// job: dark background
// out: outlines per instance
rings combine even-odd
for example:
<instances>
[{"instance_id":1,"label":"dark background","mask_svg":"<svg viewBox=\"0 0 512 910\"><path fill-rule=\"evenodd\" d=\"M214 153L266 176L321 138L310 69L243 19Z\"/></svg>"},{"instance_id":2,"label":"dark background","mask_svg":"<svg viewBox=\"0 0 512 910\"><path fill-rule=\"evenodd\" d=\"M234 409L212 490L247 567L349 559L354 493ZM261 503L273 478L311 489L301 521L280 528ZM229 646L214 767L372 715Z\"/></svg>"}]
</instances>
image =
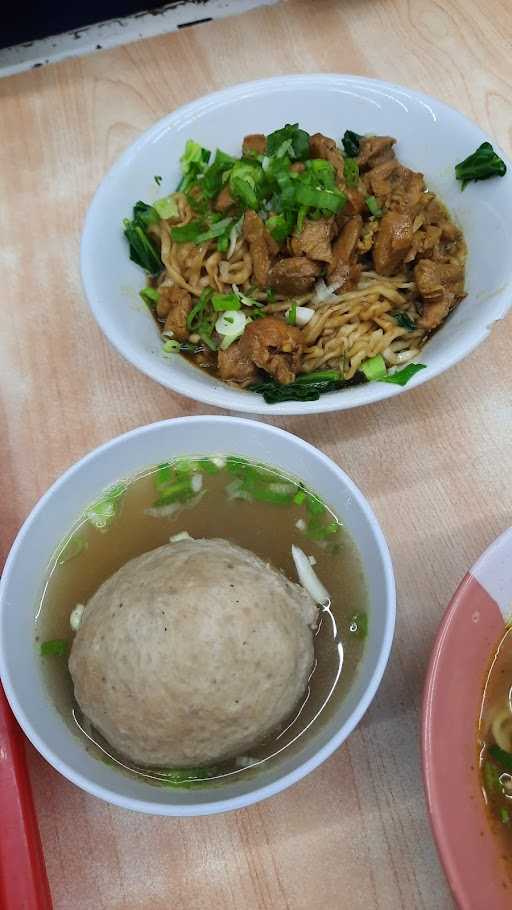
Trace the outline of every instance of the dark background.
<instances>
[{"instance_id":1,"label":"dark background","mask_svg":"<svg viewBox=\"0 0 512 910\"><path fill-rule=\"evenodd\" d=\"M11 10L7 9L0 13L0 47L6 47L18 44L22 44L64 32L73 31L88 25L110 19L114 19L145 11L160 10L164 4L161 0L71 0L67 2L44 0L33 2L27 1L21 12L18 4L14 3ZM175 7L190 6L190 21L201 19L203 0L177 0L177 2L167 2L166 7Z\"/></svg>"}]
</instances>

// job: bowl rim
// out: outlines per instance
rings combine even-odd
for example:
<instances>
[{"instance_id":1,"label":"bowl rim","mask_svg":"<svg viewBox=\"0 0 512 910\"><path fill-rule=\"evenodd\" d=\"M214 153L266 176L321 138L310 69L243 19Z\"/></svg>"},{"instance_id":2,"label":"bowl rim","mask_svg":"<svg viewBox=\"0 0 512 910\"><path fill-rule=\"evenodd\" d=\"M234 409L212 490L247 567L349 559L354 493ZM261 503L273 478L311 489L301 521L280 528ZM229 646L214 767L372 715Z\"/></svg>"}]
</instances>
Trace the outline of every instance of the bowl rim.
<instances>
[{"instance_id":1,"label":"bowl rim","mask_svg":"<svg viewBox=\"0 0 512 910\"><path fill-rule=\"evenodd\" d=\"M467 857L461 848L464 842L459 840L452 814L441 802L439 791L447 788L440 783L440 764L433 744L436 739L435 731L439 724L437 707L439 699L438 684L448 665L451 673L461 661L464 642L459 642L455 648L449 638L451 627L466 614L473 613L479 600L478 613L486 613L486 622L490 627L491 619L496 626L496 638L490 646L478 640L478 652L482 660L481 665L471 668L478 678L480 692L483 687L492 654L492 649L507 626L505 602L493 596L501 584L500 567L509 562L512 551L512 527L508 527L490 543L461 580L442 616L431 651L424 682L421 713L421 745L422 775L429 820L441 863L453 894L461 910L478 910L467 876ZM486 822L486 840L496 845L490 851L494 859L494 875L487 886L488 908L509 907L510 896L501 887L498 880L500 856L497 836L492 832L490 822ZM476 766L478 715L476 710L475 715L465 718L465 733L471 727L474 746L475 767L469 768L467 774L480 792L480 773ZM490 864L487 857L482 857L479 837L478 849L474 849L474 858L478 863L479 874L489 872ZM469 620L468 627L473 627L472 637L477 638L477 626ZM486 814L483 798L478 808L483 818Z\"/></svg>"},{"instance_id":2,"label":"bowl rim","mask_svg":"<svg viewBox=\"0 0 512 910\"><path fill-rule=\"evenodd\" d=\"M7 558L0 583L0 677L11 708L24 733L43 757L66 778L87 792L111 804L149 814L167 816L190 816L214 814L244 807L274 795L297 782L327 759L347 738L359 722L369 706L379 686L388 661L393 639L396 611L396 588L391 558L387 544L377 519L369 503L355 484L339 466L319 449L292 433L265 423L244 418L219 415L201 415L167 419L139 427L115 437L92 450L65 470L44 493L32 509L17 534ZM169 425L206 424L211 422L237 425L241 428L284 438L293 445L298 446L312 458L335 470L350 496L357 502L372 532L382 560L386 600L385 628L369 684L348 719L330 740L308 760L270 784L256 788L248 793L210 804L197 803L184 806L171 803L159 804L148 800L126 797L105 786L93 783L83 774L75 771L34 732L25 712L16 695L16 686L8 672L3 654L2 615L5 610L4 596L11 574L15 572L21 553L29 543L32 524L53 498L59 495L63 485L93 459L137 436L162 430Z\"/></svg>"},{"instance_id":3,"label":"bowl rim","mask_svg":"<svg viewBox=\"0 0 512 910\"><path fill-rule=\"evenodd\" d=\"M499 313L488 325L483 324L479 332L472 331L465 341L458 340L447 364L445 359L435 366L420 371L403 387L388 383L372 383L371 395L360 401L361 389L344 389L322 396L315 402L289 402L267 405L261 395L235 389L219 380L217 384L199 386L196 394L191 394L187 378L173 375L166 381L137 357L129 356L119 342L116 331L111 331L109 322L104 316L101 302L95 295L89 279L90 265L95 244L93 222L102 209L103 196L120 171L135 158L148 142L152 141L176 122L241 96L247 98L265 93L272 94L291 86L295 89L334 85L362 86L377 91L385 90L412 99L429 108L434 106L466 127L470 127L482 142L490 137L474 121L441 100L422 92L394 83L369 77L338 73L312 73L308 74L288 74L239 83L208 93L179 106L144 130L112 164L98 186L91 200L84 220L80 246L80 270L83 293L99 327L114 349L136 369L169 390L195 401L241 413L272 415L303 415L346 410L379 402L411 390L436 377L457 364L467 356L487 338L494 323L504 318L512 304L511 280L492 296L501 303ZM507 164L507 168L512 174L512 165L505 151L493 140L494 147Z\"/></svg>"}]
</instances>

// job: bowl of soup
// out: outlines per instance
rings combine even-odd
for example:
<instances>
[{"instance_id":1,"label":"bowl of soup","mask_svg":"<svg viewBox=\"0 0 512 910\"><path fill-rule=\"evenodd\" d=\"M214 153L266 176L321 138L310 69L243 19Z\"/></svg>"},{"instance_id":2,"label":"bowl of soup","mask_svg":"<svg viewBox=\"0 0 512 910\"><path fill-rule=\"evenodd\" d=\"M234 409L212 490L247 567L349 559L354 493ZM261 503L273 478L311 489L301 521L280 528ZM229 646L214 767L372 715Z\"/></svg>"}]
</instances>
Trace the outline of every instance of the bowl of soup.
<instances>
[{"instance_id":1,"label":"bowl of soup","mask_svg":"<svg viewBox=\"0 0 512 910\"><path fill-rule=\"evenodd\" d=\"M212 405L244 413L303 414L346 409L387 399L437 376L471 352L510 308L512 179L503 154L474 123L430 96L382 81L338 74L305 74L272 78L230 87L195 100L164 117L135 140L106 175L88 209L81 244L81 269L84 291L94 317L110 342L133 366L172 391Z\"/></svg>"},{"instance_id":2,"label":"bowl of soup","mask_svg":"<svg viewBox=\"0 0 512 910\"><path fill-rule=\"evenodd\" d=\"M285 431L248 420L226 417L192 417L166 421L134 430L93 451L64 474L41 499L21 529L6 563L0 590L0 668L3 687L19 723L36 748L64 776L92 794L123 807L161 815L207 814L241 807L281 791L312 770L340 746L363 715L378 687L389 655L395 618L394 577L386 543L368 502L343 471L317 449Z\"/></svg>"},{"instance_id":3,"label":"bowl of soup","mask_svg":"<svg viewBox=\"0 0 512 910\"><path fill-rule=\"evenodd\" d=\"M432 653L425 686L422 724L423 768L427 800L433 830L443 865L460 910L506 910L512 903L512 714L511 706L512 678L512 529L507 529L484 553L461 582L443 618Z\"/></svg>"}]
</instances>

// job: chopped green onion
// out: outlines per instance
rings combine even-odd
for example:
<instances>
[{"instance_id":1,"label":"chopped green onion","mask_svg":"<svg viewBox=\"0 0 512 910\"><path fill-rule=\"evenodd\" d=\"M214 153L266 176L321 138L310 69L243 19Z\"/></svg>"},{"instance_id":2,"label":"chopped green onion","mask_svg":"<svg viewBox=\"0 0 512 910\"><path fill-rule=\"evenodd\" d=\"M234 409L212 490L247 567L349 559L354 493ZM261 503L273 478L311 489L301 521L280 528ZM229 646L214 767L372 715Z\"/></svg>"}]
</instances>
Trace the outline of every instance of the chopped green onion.
<instances>
[{"instance_id":1,"label":"chopped green onion","mask_svg":"<svg viewBox=\"0 0 512 910\"><path fill-rule=\"evenodd\" d=\"M502 806L499 811L500 816L500 820L503 824L508 825L510 822L510 816L509 812L507 808Z\"/></svg>"},{"instance_id":2,"label":"chopped green onion","mask_svg":"<svg viewBox=\"0 0 512 910\"><path fill-rule=\"evenodd\" d=\"M327 370L323 371L319 371L297 375L296 382L299 383L313 383L327 381L337 381L342 379L342 375L339 371L331 370Z\"/></svg>"},{"instance_id":3,"label":"chopped green onion","mask_svg":"<svg viewBox=\"0 0 512 910\"><path fill-rule=\"evenodd\" d=\"M67 656L69 649L69 641L62 639L57 639L53 640L49 640L40 644L40 652L42 656Z\"/></svg>"},{"instance_id":4,"label":"chopped green onion","mask_svg":"<svg viewBox=\"0 0 512 910\"><path fill-rule=\"evenodd\" d=\"M195 496L195 492L192 487L191 477L186 477L167 487L163 488L158 498L153 504L153 508L156 508L178 502L183 503Z\"/></svg>"},{"instance_id":5,"label":"chopped green onion","mask_svg":"<svg viewBox=\"0 0 512 910\"><path fill-rule=\"evenodd\" d=\"M152 309L158 301L160 297L160 293L155 289L151 287L144 287L140 292L140 296L145 303Z\"/></svg>"},{"instance_id":6,"label":"chopped green onion","mask_svg":"<svg viewBox=\"0 0 512 910\"><path fill-rule=\"evenodd\" d=\"M383 356L380 354L368 359L361 364L359 369L364 373L368 381L380 380L387 376L387 368Z\"/></svg>"},{"instance_id":7,"label":"chopped green onion","mask_svg":"<svg viewBox=\"0 0 512 910\"><path fill-rule=\"evenodd\" d=\"M337 189L329 190L323 190L312 187L305 184L299 183L295 193L296 199L301 205L310 206L336 213L345 206L347 199L346 195Z\"/></svg>"},{"instance_id":8,"label":"chopped green onion","mask_svg":"<svg viewBox=\"0 0 512 910\"><path fill-rule=\"evenodd\" d=\"M98 530L104 531L111 525L119 510L120 505L120 501L127 489L126 483L119 483L105 491L102 497L95 502L86 510L85 515L89 523Z\"/></svg>"},{"instance_id":9,"label":"chopped green onion","mask_svg":"<svg viewBox=\"0 0 512 910\"><path fill-rule=\"evenodd\" d=\"M304 489L302 487L296 494L294 497L294 504L298 505L302 505L304 502L306 497L306 493Z\"/></svg>"},{"instance_id":10,"label":"chopped green onion","mask_svg":"<svg viewBox=\"0 0 512 910\"><path fill-rule=\"evenodd\" d=\"M373 195L369 195L366 199L366 204L370 212L374 217L379 218L382 216L383 212L378 202L377 198Z\"/></svg>"},{"instance_id":11,"label":"chopped green onion","mask_svg":"<svg viewBox=\"0 0 512 910\"><path fill-rule=\"evenodd\" d=\"M196 304L192 308L187 318L187 329L192 332L198 328L203 317L204 313L210 302L212 294L211 288L204 288Z\"/></svg>"},{"instance_id":12,"label":"chopped green onion","mask_svg":"<svg viewBox=\"0 0 512 910\"><path fill-rule=\"evenodd\" d=\"M358 134L351 130L346 130L343 137L342 142L345 155L350 158L354 158L359 154L360 148L360 141L363 137L362 135Z\"/></svg>"},{"instance_id":13,"label":"chopped green onion","mask_svg":"<svg viewBox=\"0 0 512 910\"><path fill-rule=\"evenodd\" d=\"M461 190L464 189L468 182L472 181L476 182L496 176L502 177L506 174L507 168L505 162L498 156L489 142L483 142L477 149L477 150L455 166L455 175L457 180L461 182Z\"/></svg>"},{"instance_id":14,"label":"chopped green onion","mask_svg":"<svg viewBox=\"0 0 512 910\"><path fill-rule=\"evenodd\" d=\"M344 175L346 183L348 187L356 187L359 182L359 167L357 162L354 158L346 157L344 163Z\"/></svg>"},{"instance_id":15,"label":"chopped green onion","mask_svg":"<svg viewBox=\"0 0 512 910\"><path fill-rule=\"evenodd\" d=\"M58 558L58 565L63 565L78 556L88 548L88 543L84 538L76 534L69 540L67 542L59 553Z\"/></svg>"},{"instance_id":16,"label":"chopped green onion","mask_svg":"<svg viewBox=\"0 0 512 910\"><path fill-rule=\"evenodd\" d=\"M410 363L400 370L393 374L389 374L379 381L397 384L404 387L414 375L419 371L427 367L425 364Z\"/></svg>"},{"instance_id":17,"label":"chopped green onion","mask_svg":"<svg viewBox=\"0 0 512 910\"><path fill-rule=\"evenodd\" d=\"M162 176L156 175L155 174L154 179L155 182L159 187L162 181Z\"/></svg>"},{"instance_id":18,"label":"chopped green onion","mask_svg":"<svg viewBox=\"0 0 512 910\"><path fill-rule=\"evenodd\" d=\"M259 163L255 161L246 161L242 160L235 163L230 174L229 183L231 194L245 206L254 210L258 210L260 205L260 193L265 175Z\"/></svg>"},{"instance_id":19,"label":"chopped green onion","mask_svg":"<svg viewBox=\"0 0 512 910\"><path fill-rule=\"evenodd\" d=\"M236 310L240 310L241 304L239 299L235 292L227 293L228 294L213 293L212 298L212 303L213 309L217 312Z\"/></svg>"},{"instance_id":20,"label":"chopped green onion","mask_svg":"<svg viewBox=\"0 0 512 910\"><path fill-rule=\"evenodd\" d=\"M196 768L172 769L158 775L158 781L162 786L181 789L188 789L202 785L208 782L210 778L217 776L219 771L212 767L207 768Z\"/></svg>"},{"instance_id":21,"label":"chopped green onion","mask_svg":"<svg viewBox=\"0 0 512 910\"><path fill-rule=\"evenodd\" d=\"M304 222L308 209L307 205L301 205L298 212L297 218L296 229L296 233L299 234L303 231Z\"/></svg>"},{"instance_id":22,"label":"chopped green onion","mask_svg":"<svg viewBox=\"0 0 512 910\"><path fill-rule=\"evenodd\" d=\"M173 478L173 468L170 462L164 463L158 466L155 476L154 481L157 491L170 484Z\"/></svg>"},{"instance_id":23,"label":"chopped green onion","mask_svg":"<svg viewBox=\"0 0 512 910\"><path fill-rule=\"evenodd\" d=\"M226 236L220 236L217 241L217 248L219 252L226 252L229 247L229 238Z\"/></svg>"},{"instance_id":24,"label":"chopped green onion","mask_svg":"<svg viewBox=\"0 0 512 910\"><path fill-rule=\"evenodd\" d=\"M272 215L266 220L266 227L275 241L280 244L289 236L293 228L293 220L281 213Z\"/></svg>"},{"instance_id":25,"label":"chopped green onion","mask_svg":"<svg viewBox=\"0 0 512 910\"><path fill-rule=\"evenodd\" d=\"M163 352L166 354L170 354L179 353L181 348L180 342L173 339L169 339L164 342L163 347Z\"/></svg>"},{"instance_id":26,"label":"chopped green onion","mask_svg":"<svg viewBox=\"0 0 512 910\"><path fill-rule=\"evenodd\" d=\"M177 218L179 214L178 206L175 198L175 194L171 194L155 201L153 204L154 209L158 212L160 218L164 219Z\"/></svg>"},{"instance_id":27,"label":"chopped green onion","mask_svg":"<svg viewBox=\"0 0 512 910\"><path fill-rule=\"evenodd\" d=\"M210 475L219 473L221 469L212 459L203 458L198 460L198 465L201 470Z\"/></svg>"},{"instance_id":28,"label":"chopped green onion","mask_svg":"<svg viewBox=\"0 0 512 910\"><path fill-rule=\"evenodd\" d=\"M295 303L290 306L287 315L287 323L291 325L296 325L297 311L297 304Z\"/></svg>"},{"instance_id":29,"label":"chopped green onion","mask_svg":"<svg viewBox=\"0 0 512 910\"><path fill-rule=\"evenodd\" d=\"M306 508L310 515L315 516L319 516L325 514L326 508L324 504L319 497L311 493L306 493Z\"/></svg>"},{"instance_id":30,"label":"chopped green onion","mask_svg":"<svg viewBox=\"0 0 512 910\"><path fill-rule=\"evenodd\" d=\"M198 244L217 238L229 231L234 222L232 218L224 218L215 223L205 232L198 234L194 242ZM229 242L228 237L226 238Z\"/></svg>"},{"instance_id":31,"label":"chopped green onion","mask_svg":"<svg viewBox=\"0 0 512 910\"><path fill-rule=\"evenodd\" d=\"M349 632L355 637L362 640L366 639L368 632L368 616L366 612L353 613L349 623Z\"/></svg>"}]
</instances>

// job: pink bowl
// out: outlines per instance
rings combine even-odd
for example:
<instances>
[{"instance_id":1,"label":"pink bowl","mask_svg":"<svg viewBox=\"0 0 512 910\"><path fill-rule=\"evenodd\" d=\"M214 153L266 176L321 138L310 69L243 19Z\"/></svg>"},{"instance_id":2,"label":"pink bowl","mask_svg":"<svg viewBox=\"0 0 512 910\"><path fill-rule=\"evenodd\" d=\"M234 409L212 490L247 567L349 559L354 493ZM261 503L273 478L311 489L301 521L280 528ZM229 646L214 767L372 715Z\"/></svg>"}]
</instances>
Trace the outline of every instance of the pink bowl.
<instances>
[{"instance_id":1,"label":"pink bowl","mask_svg":"<svg viewBox=\"0 0 512 910\"><path fill-rule=\"evenodd\" d=\"M449 883L461 910L509 910L512 906L512 883L500 855L500 843L491 829L480 786L476 746L477 725L484 681L494 647L503 633L512 608L512 528L509 528L487 549L460 584L443 618L430 660L424 693L422 731L423 769L427 800L434 836Z\"/></svg>"}]
</instances>

